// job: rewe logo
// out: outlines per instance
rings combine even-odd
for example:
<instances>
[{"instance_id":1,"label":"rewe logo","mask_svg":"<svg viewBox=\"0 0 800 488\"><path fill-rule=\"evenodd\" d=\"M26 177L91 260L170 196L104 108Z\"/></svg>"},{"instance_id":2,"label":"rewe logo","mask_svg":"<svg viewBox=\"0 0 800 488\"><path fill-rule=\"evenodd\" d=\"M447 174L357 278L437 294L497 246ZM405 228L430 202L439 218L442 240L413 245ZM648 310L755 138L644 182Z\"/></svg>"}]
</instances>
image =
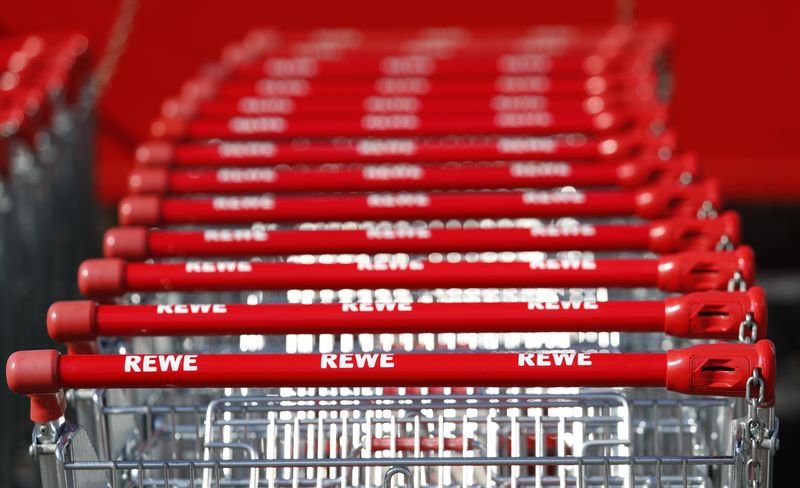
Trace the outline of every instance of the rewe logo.
<instances>
[{"instance_id":1,"label":"rewe logo","mask_svg":"<svg viewBox=\"0 0 800 488\"><path fill-rule=\"evenodd\" d=\"M494 120L495 126L507 128L510 127L516 128L521 127L547 127L553 124L553 117L551 113L538 111L540 112L502 112L495 115Z\"/></svg>"},{"instance_id":2,"label":"rewe logo","mask_svg":"<svg viewBox=\"0 0 800 488\"><path fill-rule=\"evenodd\" d=\"M252 272L252 265L250 262L220 261L190 261L185 264L185 273L220 273L243 272Z\"/></svg>"},{"instance_id":3,"label":"rewe logo","mask_svg":"<svg viewBox=\"0 0 800 488\"><path fill-rule=\"evenodd\" d=\"M398 229L370 229L366 231L366 238L372 240L384 240L407 239L428 239L432 236L430 230L426 228L400 228Z\"/></svg>"},{"instance_id":4,"label":"rewe logo","mask_svg":"<svg viewBox=\"0 0 800 488\"><path fill-rule=\"evenodd\" d=\"M285 132L288 126L287 120L282 117L261 116L263 117L235 117L231 119L228 124L229 130L234 133L239 134L266 133L280 133Z\"/></svg>"},{"instance_id":5,"label":"rewe logo","mask_svg":"<svg viewBox=\"0 0 800 488\"><path fill-rule=\"evenodd\" d=\"M247 183L272 182L276 180L277 176L276 172L272 169L268 168L225 168L217 171L216 176L218 181L222 183Z\"/></svg>"},{"instance_id":6,"label":"rewe logo","mask_svg":"<svg viewBox=\"0 0 800 488\"><path fill-rule=\"evenodd\" d=\"M406 139L387 139L383 140L360 140L355 148L359 155L366 156L382 156L399 155L408 156L416 153L417 147L415 141Z\"/></svg>"},{"instance_id":7,"label":"rewe logo","mask_svg":"<svg viewBox=\"0 0 800 488\"><path fill-rule=\"evenodd\" d=\"M310 84L307 80L299 79L264 79L256 83L255 88L256 92L260 95L265 96L294 97L301 97L309 94L311 88Z\"/></svg>"},{"instance_id":8,"label":"rewe logo","mask_svg":"<svg viewBox=\"0 0 800 488\"><path fill-rule=\"evenodd\" d=\"M224 314L228 312L225 304L177 304L175 305L158 305L155 313L159 314Z\"/></svg>"},{"instance_id":9,"label":"rewe logo","mask_svg":"<svg viewBox=\"0 0 800 488\"><path fill-rule=\"evenodd\" d=\"M416 77L404 78L399 78L387 77L376 80L374 87L376 93L383 95L422 95L426 94L431 90L430 81L425 78Z\"/></svg>"},{"instance_id":10,"label":"rewe logo","mask_svg":"<svg viewBox=\"0 0 800 488\"><path fill-rule=\"evenodd\" d=\"M421 107L421 103L419 99L415 97L389 97L371 96L364 99L362 106L365 112L372 113L401 113L405 112L410 113L419 111Z\"/></svg>"},{"instance_id":11,"label":"rewe logo","mask_svg":"<svg viewBox=\"0 0 800 488\"><path fill-rule=\"evenodd\" d=\"M526 307L530 310L597 310L599 307L597 302L586 301L582 302L561 301L559 302L529 302Z\"/></svg>"},{"instance_id":12,"label":"rewe logo","mask_svg":"<svg viewBox=\"0 0 800 488\"><path fill-rule=\"evenodd\" d=\"M578 224L574 225L554 225L535 227L531 227L530 232L532 237L586 237L596 235L596 228L590 224Z\"/></svg>"},{"instance_id":13,"label":"rewe logo","mask_svg":"<svg viewBox=\"0 0 800 488\"><path fill-rule=\"evenodd\" d=\"M552 61L550 57L546 55L528 54L509 54L500 57L497 63L497 67L499 71L510 74L533 73L539 73L548 71L552 65Z\"/></svg>"},{"instance_id":14,"label":"rewe logo","mask_svg":"<svg viewBox=\"0 0 800 488\"><path fill-rule=\"evenodd\" d=\"M522 353L518 354L518 366L523 367L531 367L536 366L540 367L563 366L592 366L591 354L582 353L566 352L561 353L557 352L551 353Z\"/></svg>"},{"instance_id":15,"label":"rewe logo","mask_svg":"<svg viewBox=\"0 0 800 488\"><path fill-rule=\"evenodd\" d=\"M273 157L277 151L275 144L268 142L248 142L244 143L222 143L217 146L217 152L220 157L227 158L242 158L265 157Z\"/></svg>"},{"instance_id":16,"label":"rewe logo","mask_svg":"<svg viewBox=\"0 0 800 488\"><path fill-rule=\"evenodd\" d=\"M275 201L273 196L263 196L241 197L215 197L212 201L212 206L214 210L225 211L254 210L272 210L275 206Z\"/></svg>"},{"instance_id":17,"label":"rewe logo","mask_svg":"<svg viewBox=\"0 0 800 488\"><path fill-rule=\"evenodd\" d=\"M418 128L420 124L420 120L416 115L406 114L391 114L387 115L375 114L370 114L362 117L361 122L362 129L373 131L398 130L414 130Z\"/></svg>"},{"instance_id":18,"label":"rewe logo","mask_svg":"<svg viewBox=\"0 0 800 488\"><path fill-rule=\"evenodd\" d=\"M547 138L540 138L533 137L529 138L500 138L497 143L497 150L504 154L539 153L553 153L556 149L556 143L555 139Z\"/></svg>"},{"instance_id":19,"label":"rewe logo","mask_svg":"<svg viewBox=\"0 0 800 488\"><path fill-rule=\"evenodd\" d=\"M357 303L355 304L342 304L342 312L349 312L409 312L413 310L412 305L408 303L377 303L373 304L369 303Z\"/></svg>"},{"instance_id":20,"label":"rewe logo","mask_svg":"<svg viewBox=\"0 0 800 488\"><path fill-rule=\"evenodd\" d=\"M146 373L155 372L189 372L198 370L196 363L198 355L145 355L141 356L135 355L128 355L124 357L124 372Z\"/></svg>"},{"instance_id":21,"label":"rewe logo","mask_svg":"<svg viewBox=\"0 0 800 488\"><path fill-rule=\"evenodd\" d=\"M295 108L294 102L289 98L269 98L245 97L238 102L238 110L244 114L277 114L286 115L292 113Z\"/></svg>"},{"instance_id":22,"label":"rewe logo","mask_svg":"<svg viewBox=\"0 0 800 488\"><path fill-rule=\"evenodd\" d=\"M419 271L424 270L424 263L419 261L411 261L407 262L381 262L377 263L367 262L361 262L357 263L357 269L360 271Z\"/></svg>"},{"instance_id":23,"label":"rewe logo","mask_svg":"<svg viewBox=\"0 0 800 488\"><path fill-rule=\"evenodd\" d=\"M526 205L542 205L565 204L581 204L585 203L586 199L585 193L579 192L545 192L529 191L522 194L522 202Z\"/></svg>"},{"instance_id":24,"label":"rewe logo","mask_svg":"<svg viewBox=\"0 0 800 488\"><path fill-rule=\"evenodd\" d=\"M542 162L540 163L524 162L512 163L509 167L510 176L517 178L545 177L554 176L565 177L572 174L572 165L565 162Z\"/></svg>"},{"instance_id":25,"label":"rewe logo","mask_svg":"<svg viewBox=\"0 0 800 488\"><path fill-rule=\"evenodd\" d=\"M548 100L545 96L531 95L527 96L501 95L497 95L491 101L492 110L499 112L532 111L538 111L546 109L548 105Z\"/></svg>"},{"instance_id":26,"label":"rewe logo","mask_svg":"<svg viewBox=\"0 0 800 488\"><path fill-rule=\"evenodd\" d=\"M428 194L422 193L404 193L400 194L372 194L367 196L367 206L374 208L386 208L409 207L426 207L430 205L430 198Z\"/></svg>"},{"instance_id":27,"label":"rewe logo","mask_svg":"<svg viewBox=\"0 0 800 488\"><path fill-rule=\"evenodd\" d=\"M294 58L272 58L267 60L264 65L264 71L266 75L273 77L284 77L307 78L315 76L318 72L319 68L316 60L309 57L298 57Z\"/></svg>"},{"instance_id":28,"label":"rewe logo","mask_svg":"<svg viewBox=\"0 0 800 488\"><path fill-rule=\"evenodd\" d=\"M388 56L383 59L380 64L380 68L382 73L389 76L429 76L435 71L435 61L431 58L427 56Z\"/></svg>"},{"instance_id":29,"label":"rewe logo","mask_svg":"<svg viewBox=\"0 0 800 488\"><path fill-rule=\"evenodd\" d=\"M400 164L396 165L377 165L365 166L362 170L362 175L365 180L386 180L409 179L416 180L424 178L424 170L421 166L408 164Z\"/></svg>"},{"instance_id":30,"label":"rewe logo","mask_svg":"<svg viewBox=\"0 0 800 488\"><path fill-rule=\"evenodd\" d=\"M543 259L529 262L530 269L535 270L593 270L597 269L596 263L593 259L587 258L581 259Z\"/></svg>"},{"instance_id":31,"label":"rewe logo","mask_svg":"<svg viewBox=\"0 0 800 488\"><path fill-rule=\"evenodd\" d=\"M203 232L204 241L209 242L263 242L268 240L268 234L265 230L259 229L210 229Z\"/></svg>"},{"instance_id":32,"label":"rewe logo","mask_svg":"<svg viewBox=\"0 0 800 488\"><path fill-rule=\"evenodd\" d=\"M394 368L394 354L321 354L320 367L323 369L351 369Z\"/></svg>"}]
</instances>

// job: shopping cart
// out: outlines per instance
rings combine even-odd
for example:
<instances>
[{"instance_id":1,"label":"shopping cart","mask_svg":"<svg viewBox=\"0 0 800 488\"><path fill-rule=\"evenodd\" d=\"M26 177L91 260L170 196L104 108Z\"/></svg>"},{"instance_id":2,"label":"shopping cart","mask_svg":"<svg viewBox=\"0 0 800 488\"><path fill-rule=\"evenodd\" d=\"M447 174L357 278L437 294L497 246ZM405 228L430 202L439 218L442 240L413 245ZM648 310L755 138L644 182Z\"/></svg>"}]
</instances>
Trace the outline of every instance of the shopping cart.
<instances>
[{"instance_id":1,"label":"shopping cart","mask_svg":"<svg viewBox=\"0 0 800 488\"><path fill-rule=\"evenodd\" d=\"M46 486L399 486L768 486L779 426L772 409L775 379L773 346L767 340L763 291L753 285L753 251L741 245L736 214L723 213L715 182L697 179L694 160L677 149L657 87L670 30L656 24L580 31L564 28L498 32L435 28L413 32L334 30L300 32L255 31L185 85L150 128L156 140L139 148L128 197L119 204L120 227L105 234L105 259L85 261L78 271L81 292L102 301L59 302L49 310L48 331L70 351L24 351L9 358L8 385L31 398L33 446ZM63 419L68 399L80 427ZM710 338L741 342L704 344Z\"/></svg>"}]
</instances>

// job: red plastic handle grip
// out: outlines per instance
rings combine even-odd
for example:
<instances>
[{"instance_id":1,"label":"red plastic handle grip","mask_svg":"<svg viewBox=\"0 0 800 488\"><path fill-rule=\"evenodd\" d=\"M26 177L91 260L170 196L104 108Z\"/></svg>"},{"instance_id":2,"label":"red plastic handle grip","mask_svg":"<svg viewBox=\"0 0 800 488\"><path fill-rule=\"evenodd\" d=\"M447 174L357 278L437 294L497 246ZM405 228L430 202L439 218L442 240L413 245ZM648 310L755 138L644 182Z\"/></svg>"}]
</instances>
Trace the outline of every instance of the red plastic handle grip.
<instances>
[{"instance_id":1,"label":"red plastic handle grip","mask_svg":"<svg viewBox=\"0 0 800 488\"><path fill-rule=\"evenodd\" d=\"M545 135L569 132L579 132L588 134L605 133L623 128L631 123L631 114L606 112L597 114L534 112L529 111L476 114L436 115L422 116L418 114L343 114L330 116L310 115L281 116L277 115L239 116L228 118L198 119L186 121L181 118L161 119L158 133L160 137L175 139L219 139L234 140L289 139L301 137L319 138L376 136L383 137L421 136L443 136L455 133L462 135Z\"/></svg>"},{"instance_id":2,"label":"red plastic handle grip","mask_svg":"<svg viewBox=\"0 0 800 488\"><path fill-rule=\"evenodd\" d=\"M372 165L352 169L347 167L337 168L273 169L269 167L202 169L170 169L163 167L138 167L131 172L127 181L130 194L191 194L195 193L248 194L277 192L384 191L407 191L528 188L611 186L631 187L650 182L662 175L675 182L681 175L695 175L696 167L693 158L681 158L667 162L638 160L622 163L578 164L565 162L529 162L471 165L422 165L418 164Z\"/></svg>"},{"instance_id":3,"label":"red plastic handle grip","mask_svg":"<svg viewBox=\"0 0 800 488\"><path fill-rule=\"evenodd\" d=\"M276 289L407 288L411 289L489 287L656 287L665 291L687 292L727 288L729 279L738 271L747 283L752 283L754 267L752 249L740 246L735 252L690 252L662 256L657 259L546 259L534 262L488 263L458 263L415 261L399 263L322 264L272 263L241 261L192 261L184 263L128 263L118 258L84 260L78 272L79 287L85 296L108 296L119 295L129 291L272 290Z\"/></svg>"},{"instance_id":4,"label":"red plastic handle grip","mask_svg":"<svg viewBox=\"0 0 800 488\"><path fill-rule=\"evenodd\" d=\"M92 301L57 302L49 308L47 326L51 339L65 343L93 342L100 337L170 336L262 334L266 335L303 334L522 332L662 332L681 337L737 339L740 325L750 315L757 327L757 339L766 336L766 309L763 291L755 286L746 292L700 292L656 301L513 303L441 303L281 304L242 305L238 304L194 304L130 306L98 304Z\"/></svg>"},{"instance_id":5,"label":"red plastic handle grip","mask_svg":"<svg viewBox=\"0 0 800 488\"><path fill-rule=\"evenodd\" d=\"M587 216L639 216L645 218L657 218L675 215L693 215L710 203L715 208L719 207L719 191L715 182L707 182L701 185L678 186L666 184L634 191L574 191L570 192L524 191L465 193L418 193L296 196L275 196L271 195L180 199L152 195L127 197L120 202L118 216L121 224L151 226L187 223L226 224L261 222L292 222L315 221L489 218Z\"/></svg>"},{"instance_id":6,"label":"red plastic handle grip","mask_svg":"<svg viewBox=\"0 0 800 488\"><path fill-rule=\"evenodd\" d=\"M343 354L143 355L61 355L55 351L46 350L17 352L11 355L6 366L7 383L12 391L31 396L34 404L58 394L65 388L144 388L247 387L433 386L566 387L659 387L689 394L744 396L747 381L757 367L765 385L765 403L774 399L775 367L774 347L768 340L753 344L716 344L695 346L662 354L619 354L559 352L428 354L381 353ZM31 408L38 422L49 415L59 416L64 413L39 404Z\"/></svg>"},{"instance_id":7,"label":"red plastic handle grip","mask_svg":"<svg viewBox=\"0 0 800 488\"><path fill-rule=\"evenodd\" d=\"M550 225L528 229L448 229L408 228L356 230L274 230L217 228L198 231L149 230L143 227L121 227L108 230L103 239L105 256L136 260L163 257L179 257L248 256L339 253L403 253L422 254L436 252L556 251L573 249L613 251L618 250L648 250L662 254L692 250L713 250L725 236L732 245L738 245L740 238L738 214L727 212L715 219L676 218L647 224L609 225L598 224Z\"/></svg>"},{"instance_id":8,"label":"red plastic handle grip","mask_svg":"<svg viewBox=\"0 0 800 488\"><path fill-rule=\"evenodd\" d=\"M136 152L137 162L149 165L218 166L258 166L301 163L318 165L329 162L385 163L396 162L446 162L453 161L586 159L595 160L619 159L627 156L644 144L659 146L672 143L664 138L648 137L643 130L633 130L604 138L530 137L442 138L365 138L337 141L285 141L174 143L166 140L154 141L141 145Z\"/></svg>"}]
</instances>

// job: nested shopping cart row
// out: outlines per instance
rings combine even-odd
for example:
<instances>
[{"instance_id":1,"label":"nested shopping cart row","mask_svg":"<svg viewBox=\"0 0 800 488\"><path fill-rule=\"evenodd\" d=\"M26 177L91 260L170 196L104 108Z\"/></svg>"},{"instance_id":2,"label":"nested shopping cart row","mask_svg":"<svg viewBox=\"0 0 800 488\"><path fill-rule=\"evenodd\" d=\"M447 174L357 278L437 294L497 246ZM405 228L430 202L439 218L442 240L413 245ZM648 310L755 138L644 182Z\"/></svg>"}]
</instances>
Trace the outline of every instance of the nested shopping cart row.
<instances>
[{"instance_id":1,"label":"nested shopping cart row","mask_svg":"<svg viewBox=\"0 0 800 488\"><path fill-rule=\"evenodd\" d=\"M716 183L701 176L693 156L683 152L669 127L668 108L660 96L671 29L653 24L581 30L567 27L499 31L440 28L399 31L324 29L307 32L254 31L187 82L151 126L153 140L139 147L127 197L119 204L119 225L104 236L105 258L85 261L77 273L80 290L91 300L55 303L48 314L47 331L69 351L22 351L9 358L8 385L31 399L31 419L37 423L32 450L56 487L82 482L131 486L535 486L766 486L777 441L774 413L775 362L762 290L754 285L754 256L741 242L738 215L723 211ZM81 427L62 420L69 401Z\"/></svg>"}]
</instances>

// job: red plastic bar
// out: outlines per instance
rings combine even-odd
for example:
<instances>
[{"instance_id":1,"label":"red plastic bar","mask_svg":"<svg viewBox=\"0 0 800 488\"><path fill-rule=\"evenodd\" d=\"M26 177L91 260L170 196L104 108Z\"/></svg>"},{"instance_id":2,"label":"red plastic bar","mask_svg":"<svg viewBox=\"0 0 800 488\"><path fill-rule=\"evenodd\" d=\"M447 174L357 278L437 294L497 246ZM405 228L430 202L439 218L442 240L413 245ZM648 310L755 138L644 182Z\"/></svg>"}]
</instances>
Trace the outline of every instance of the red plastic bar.
<instances>
[{"instance_id":1,"label":"red plastic bar","mask_svg":"<svg viewBox=\"0 0 800 488\"><path fill-rule=\"evenodd\" d=\"M757 326L757 339L766 336L766 305L763 289L754 287L746 292L707 291L672 297L662 301L563 302L533 303L433 303L287 304L251 304L108 305L87 301L56 302L49 308L47 326L51 339L65 343L93 342L100 337L129 336L206 336L252 334L278 335L287 334L337 334L511 332L663 332L672 336L737 340L740 325L749 313Z\"/></svg>"},{"instance_id":2,"label":"red plastic bar","mask_svg":"<svg viewBox=\"0 0 800 488\"><path fill-rule=\"evenodd\" d=\"M148 229L143 227L121 227L109 229L105 234L103 242L105 256L135 260L169 257L249 256L338 253L402 253L421 254L439 252L559 251L572 249L606 251L647 250L661 254L692 250L714 250L725 237L734 246L740 242L740 222L736 212L727 212L715 219L675 218L643 224L613 225L594 224L552 225L531 228L463 229L432 229L420 227L356 230L280 230L268 231L257 228L217 228L193 231Z\"/></svg>"},{"instance_id":3,"label":"red plastic bar","mask_svg":"<svg viewBox=\"0 0 800 488\"><path fill-rule=\"evenodd\" d=\"M210 168L176 169L140 166L134 169L129 176L128 185L130 194L182 194L203 193L236 194L277 192L382 191L406 191L528 188L550 188L562 186L632 187L651 182L660 175L676 181L681 174L695 175L697 162L690 155L667 162L652 160L635 160L619 163L577 164L569 162L523 162L446 165L398 164L330 168L320 167L284 169L265 167L240 168L230 167L215 169Z\"/></svg>"},{"instance_id":4,"label":"red plastic bar","mask_svg":"<svg viewBox=\"0 0 800 488\"><path fill-rule=\"evenodd\" d=\"M774 345L765 340L754 344L725 344L700 345L656 354L623 354L556 352L430 354L384 353L334 354L228 354L110 355L61 355L54 350L22 351L12 354L6 365L7 383L12 391L32 397L31 417L36 421L45 421L63 415L63 410L47 401L67 388L140 388L305 387L381 386L556 387L657 387L688 394L731 396L744 396L748 379L757 367L765 385L765 403L774 399L775 366Z\"/></svg>"},{"instance_id":5,"label":"red plastic bar","mask_svg":"<svg viewBox=\"0 0 800 488\"><path fill-rule=\"evenodd\" d=\"M127 197L119 203L118 217L121 224L151 226L188 223L227 224L262 222L290 222L372 220L490 218L589 216L637 216L645 218L661 218L676 215L694 215L708 203L718 209L720 204L719 190L715 182L710 181L699 184L679 186L668 183L636 190L606 191L521 191L466 193L417 193L292 196L224 196L209 198L169 198L152 195Z\"/></svg>"},{"instance_id":6,"label":"red plastic bar","mask_svg":"<svg viewBox=\"0 0 800 488\"><path fill-rule=\"evenodd\" d=\"M282 164L320 164L335 162L386 163L395 162L428 162L514 160L606 160L626 157L644 145L652 147L651 152L659 147L674 145L674 137L669 132L658 138L648 135L644 130L633 130L602 138L586 137L543 137L419 138L360 138L331 141L324 140L276 141L177 143L165 140L154 141L141 145L136 152L137 162L150 165L206 166L262 166Z\"/></svg>"},{"instance_id":7,"label":"red plastic bar","mask_svg":"<svg viewBox=\"0 0 800 488\"><path fill-rule=\"evenodd\" d=\"M414 136L443 136L455 133L462 135L546 135L565 132L604 133L621 129L631 123L631 114L605 112L595 115L540 112L505 112L496 114L467 114L422 116L415 114L378 114L350 115L342 114L329 116L313 115L297 115L286 117L276 115L238 116L227 118L199 119L184 121L178 118L163 122L164 128L159 135L166 138L247 140L278 139L305 137L315 138L385 136L391 137Z\"/></svg>"},{"instance_id":8,"label":"red plastic bar","mask_svg":"<svg viewBox=\"0 0 800 488\"><path fill-rule=\"evenodd\" d=\"M645 101L596 96L572 99L555 99L539 95L499 95L456 100L418 96L400 96L386 97L374 95L365 97L344 98L340 97L309 99L300 99L288 97L244 97L237 99L213 99L202 101L180 98L168 99L162 106L162 115L220 117L230 117L238 115L262 115L319 114L324 115L374 113L411 113L424 116L450 114L536 111L563 112L581 112L587 114L597 114L607 111L620 111L638 107Z\"/></svg>"},{"instance_id":9,"label":"red plastic bar","mask_svg":"<svg viewBox=\"0 0 800 488\"><path fill-rule=\"evenodd\" d=\"M241 261L191 261L183 263L128 263L120 259L89 259L80 266L78 276L80 289L85 296L103 296L118 295L130 291L262 290L275 289L407 288L412 289L490 287L513 288L522 287L656 287L665 291L686 292L727 288L729 279L738 271L747 283L752 282L754 264L752 250L741 246L734 252L690 252L662 256L657 259L545 259L531 262L459 263L413 261L397 263L324 264L272 263Z\"/></svg>"}]
</instances>

